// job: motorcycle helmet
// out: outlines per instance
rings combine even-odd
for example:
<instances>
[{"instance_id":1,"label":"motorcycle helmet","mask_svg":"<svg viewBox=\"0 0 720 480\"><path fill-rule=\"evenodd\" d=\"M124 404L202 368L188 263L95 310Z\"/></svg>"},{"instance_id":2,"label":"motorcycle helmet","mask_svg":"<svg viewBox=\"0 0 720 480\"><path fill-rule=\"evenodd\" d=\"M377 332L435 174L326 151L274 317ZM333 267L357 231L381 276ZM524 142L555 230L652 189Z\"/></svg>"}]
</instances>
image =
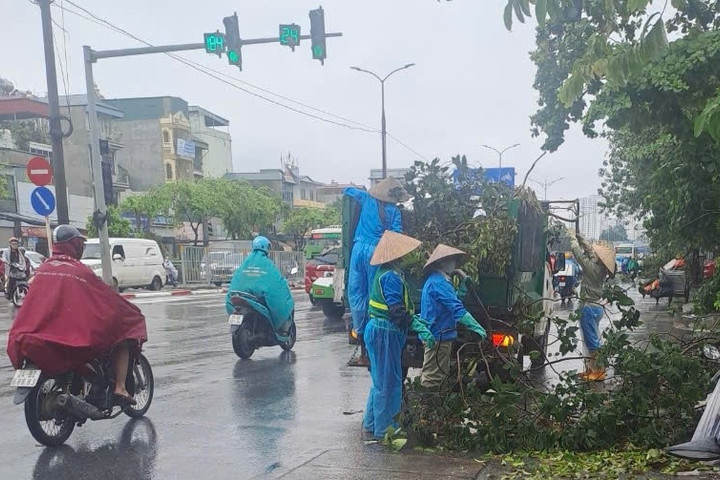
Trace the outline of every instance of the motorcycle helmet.
<instances>
[{"instance_id":1,"label":"motorcycle helmet","mask_svg":"<svg viewBox=\"0 0 720 480\"><path fill-rule=\"evenodd\" d=\"M259 236L254 239L252 243L252 247L253 251L261 251L267 254L270 249L270 242L265 236Z\"/></svg>"},{"instance_id":2,"label":"motorcycle helmet","mask_svg":"<svg viewBox=\"0 0 720 480\"><path fill-rule=\"evenodd\" d=\"M19 243L19 242L18 238L14 237L11 237L8 241L9 244L15 243Z\"/></svg>"},{"instance_id":3,"label":"motorcycle helmet","mask_svg":"<svg viewBox=\"0 0 720 480\"><path fill-rule=\"evenodd\" d=\"M76 238L80 238L86 241L86 237L81 234L78 229L70 225L60 225L55 228L52 235L54 243L62 243L67 242Z\"/></svg>"}]
</instances>

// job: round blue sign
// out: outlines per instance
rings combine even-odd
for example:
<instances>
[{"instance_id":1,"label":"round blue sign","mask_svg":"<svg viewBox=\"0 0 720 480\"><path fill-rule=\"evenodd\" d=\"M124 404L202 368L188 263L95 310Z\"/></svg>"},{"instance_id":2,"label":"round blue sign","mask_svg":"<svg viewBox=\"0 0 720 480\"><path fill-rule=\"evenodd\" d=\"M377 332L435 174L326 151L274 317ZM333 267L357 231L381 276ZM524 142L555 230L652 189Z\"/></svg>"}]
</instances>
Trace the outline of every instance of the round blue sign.
<instances>
[{"instance_id":1,"label":"round blue sign","mask_svg":"<svg viewBox=\"0 0 720 480\"><path fill-rule=\"evenodd\" d=\"M31 205L37 214L43 216L48 216L55 210L56 202L55 197L51 190L45 187L36 187L31 194Z\"/></svg>"}]
</instances>

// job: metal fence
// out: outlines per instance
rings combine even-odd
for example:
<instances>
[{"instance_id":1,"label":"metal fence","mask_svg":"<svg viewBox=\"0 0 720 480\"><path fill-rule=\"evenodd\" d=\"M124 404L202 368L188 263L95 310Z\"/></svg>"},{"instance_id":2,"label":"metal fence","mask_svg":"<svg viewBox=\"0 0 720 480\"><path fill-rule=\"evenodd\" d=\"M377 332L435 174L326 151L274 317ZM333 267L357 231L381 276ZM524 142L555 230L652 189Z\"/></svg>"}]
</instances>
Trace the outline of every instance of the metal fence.
<instances>
[{"instance_id":1,"label":"metal fence","mask_svg":"<svg viewBox=\"0 0 720 480\"><path fill-rule=\"evenodd\" d=\"M192 246L180 246L180 282L187 285L195 284L220 285L229 283L235 271L244 261L250 251L244 243L235 245L224 242L219 246L200 247ZM305 260L303 252L270 251L270 257L283 275L293 285L302 285L304 280Z\"/></svg>"}]
</instances>

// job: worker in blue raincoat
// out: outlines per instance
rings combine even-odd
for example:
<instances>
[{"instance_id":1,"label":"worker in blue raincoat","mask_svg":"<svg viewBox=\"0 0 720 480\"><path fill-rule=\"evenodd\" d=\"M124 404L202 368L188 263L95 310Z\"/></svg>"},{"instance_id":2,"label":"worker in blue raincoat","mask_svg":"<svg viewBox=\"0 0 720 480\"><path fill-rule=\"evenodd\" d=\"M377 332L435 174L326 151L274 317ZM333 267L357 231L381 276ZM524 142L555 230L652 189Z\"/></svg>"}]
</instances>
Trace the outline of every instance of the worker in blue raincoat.
<instances>
[{"instance_id":1,"label":"worker in blue raincoat","mask_svg":"<svg viewBox=\"0 0 720 480\"><path fill-rule=\"evenodd\" d=\"M487 338L487 334L484 329L465 308L451 282L450 275L459 265L467 253L440 243L435 249L425 266L425 270L428 274L423 288L421 300L421 317L426 320L435 339L435 345L425 344L425 354L421 380L422 387L431 388L440 388L450 372L451 356L453 342L457 337L457 325L461 324L470 330L478 334L483 340Z\"/></svg>"},{"instance_id":2,"label":"worker in blue raincoat","mask_svg":"<svg viewBox=\"0 0 720 480\"><path fill-rule=\"evenodd\" d=\"M402 184L399 180L393 177L388 177L369 190L369 192L356 188L346 188L343 193L357 201L361 208L358 222L355 231L351 253L347 291L348 299L353 322L353 328L360 343L363 347L363 353L359 359L359 365L367 365L367 358L364 353L363 331L368 320L368 299L370 286L379 267L370 265L370 260L377 245L385 231L402 232L402 221L400 211L396 204L406 201L410 198Z\"/></svg>"},{"instance_id":3,"label":"worker in blue raincoat","mask_svg":"<svg viewBox=\"0 0 720 480\"><path fill-rule=\"evenodd\" d=\"M372 382L363 422L363 430L377 438L383 437L390 426L397 427L394 418L401 410L403 377L402 364L402 354L409 330L415 332L427 347L431 347L434 342L434 338L418 315L414 315L414 309L407 286L400 268L401 259L421 245L420 241L399 233L388 231L382 236L369 264L379 268L373 281L369 301L369 320L365 328L364 336L370 361L370 370Z\"/></svg>"}]
</instances>

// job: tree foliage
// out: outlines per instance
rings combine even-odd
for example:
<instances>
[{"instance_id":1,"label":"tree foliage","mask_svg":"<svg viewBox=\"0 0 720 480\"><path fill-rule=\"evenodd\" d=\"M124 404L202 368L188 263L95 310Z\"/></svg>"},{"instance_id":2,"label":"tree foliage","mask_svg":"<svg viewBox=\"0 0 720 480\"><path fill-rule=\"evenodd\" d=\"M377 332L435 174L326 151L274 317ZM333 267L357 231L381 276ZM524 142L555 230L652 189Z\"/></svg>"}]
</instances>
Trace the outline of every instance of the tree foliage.
<instances>
[{"instance_id":1,"label":"tree foliage","mask_svg":"<svg viewBox=\"0 0 720 480\"><path fill-rule=\"evenodd\" d=\"M293 239L297 251L303 251L306 242L305 237L312 229L324 227L329 225L325 217L325 211L319 209L304 207L292 208L284 219L281 231Z\"/></svg>"},{"instance_id":2,"label":"tree foliage","mask_svg":"<svg viewBox=\"0 0 720 480\"><path fill-rule=\"evenodd\" d=\"M271 191L264 187L255 187L246 182L241 181L219 180L217 183L219 195L219 209L217 214L221 219L228 235L233 239L250 239L253 232L270 232L281 214L281 201L272 195Z\"/></svg>"},{"instance_id":3,"label":"tree foliage","mask_svg":"<svg viewBox=\"0 0 720 480\"><path fill-rule=\"evenodd\" d=\"M125 238L133 236L133 230L130 221L121 216L121 210L117 207L109 206L107 210L108 233L110 237L114 237ZM89 216L86 221L86 228L90 237L98 237L99 235L98 231L93 221L93 217Z\"/></svg>"},{"instance_id":4,"label":"tree foliage","mask_svg":"<svg viewBox=\"0 0 720 480\"><path fill-rule=\"evenodd\" d=\"M602 231L599 237L599 241L620 242L628 241L628 237L626 229L623 224L619 223Z\"/></svg>"}]
</instances>

